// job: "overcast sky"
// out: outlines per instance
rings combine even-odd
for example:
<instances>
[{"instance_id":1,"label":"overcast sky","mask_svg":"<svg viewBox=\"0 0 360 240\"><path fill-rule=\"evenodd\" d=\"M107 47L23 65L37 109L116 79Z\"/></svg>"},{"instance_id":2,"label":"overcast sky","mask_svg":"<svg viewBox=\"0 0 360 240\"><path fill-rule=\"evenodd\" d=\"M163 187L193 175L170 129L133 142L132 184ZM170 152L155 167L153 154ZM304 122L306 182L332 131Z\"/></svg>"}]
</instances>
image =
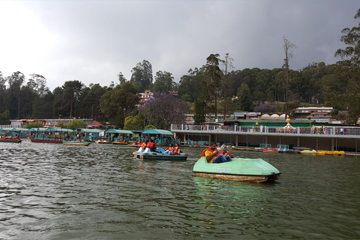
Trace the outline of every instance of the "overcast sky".
<instances>
[{"instance_id":1,"label":"overcast sky","mask_svg":"<svg viewBox=\"0 0 360 240\"><path fill-rule=\"evenodd\" d=\"M290 63L291 69L301 69L314 62L335 63L338 59L333 56L337 48L345 48L344 44L340 42L341 30L346 27L353 27L359 23L353 18L360 6L360 0L228 0L214 1L196 0L132 1L128 0L104 1L88 0L58 1L54 0L44 1L8 1L0 0L0 70L5 77L19 70L27 76L34 73L40 74L46 77L47 83L51 90L69 80L78 80L86 85L98 83L103 86L108 86L111 81L117 82L119 71L129 80L132 68L146 58L153 66L153 76L158 70L172 72L176 82L191 68L200 67L206 63L206 58L212 53L219 53L222 58L228 53L234 59L233 64L235 70L258 67L271 69L281 67L284 59L283 36L296 45L293 51L294 56Z\"/></svg>"}]
</instances>

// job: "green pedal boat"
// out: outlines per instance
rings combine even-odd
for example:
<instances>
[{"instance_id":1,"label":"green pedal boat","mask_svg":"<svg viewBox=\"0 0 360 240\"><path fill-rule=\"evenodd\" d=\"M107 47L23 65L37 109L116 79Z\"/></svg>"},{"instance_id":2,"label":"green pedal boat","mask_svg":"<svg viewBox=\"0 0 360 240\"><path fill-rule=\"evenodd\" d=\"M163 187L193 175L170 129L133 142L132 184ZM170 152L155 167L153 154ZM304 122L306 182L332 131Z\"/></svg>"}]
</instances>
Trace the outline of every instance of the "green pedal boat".
<instances>
[{"instance_id":1,"label":"green pedal boat","mask_svg":"<svg viewBox=\"0 0 360 240\"><path fill-rule=\"evenodd\" d=\"M201 157L196 163L193 168L194 176L216 178L231 180L251 182L264 182L273 181L279 179L281 172L273 166L267 162L259 158L258 159L238 158L233 158L231 162L213 164L207 163L206 157Z\"/></svg>"}]
</instances>

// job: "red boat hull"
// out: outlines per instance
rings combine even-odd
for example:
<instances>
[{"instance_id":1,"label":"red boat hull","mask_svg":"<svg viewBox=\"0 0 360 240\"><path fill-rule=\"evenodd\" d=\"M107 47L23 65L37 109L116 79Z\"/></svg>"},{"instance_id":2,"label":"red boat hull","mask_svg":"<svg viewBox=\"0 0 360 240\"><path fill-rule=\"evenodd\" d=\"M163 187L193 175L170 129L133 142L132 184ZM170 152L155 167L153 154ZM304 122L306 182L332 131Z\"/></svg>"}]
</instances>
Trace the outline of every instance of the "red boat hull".
<instances>
[{"instance_id":1,"label":"red boat hull","mask_svg":"<svg viewBox=\"0 0 360 240\"><path fill-rule=\"evenodd\" d=\"M0 142L15 143L21 143L22 141L23 140L18 140L9 139L5 140L0 140Z\"/></svg>"}]
</instances>

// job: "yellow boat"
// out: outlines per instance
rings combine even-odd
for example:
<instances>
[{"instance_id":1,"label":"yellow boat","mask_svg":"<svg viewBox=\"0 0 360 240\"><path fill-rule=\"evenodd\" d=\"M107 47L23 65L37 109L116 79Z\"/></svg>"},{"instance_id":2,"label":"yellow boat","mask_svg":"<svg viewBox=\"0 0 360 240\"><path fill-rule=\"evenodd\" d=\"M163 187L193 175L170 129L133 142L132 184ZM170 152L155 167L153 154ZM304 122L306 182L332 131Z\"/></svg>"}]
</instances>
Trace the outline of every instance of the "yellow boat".
<instances>
[{"instance_id":1,"label":"yellow boat","mask_svg":"<svg viewBox=\"0 0 360 240\"><path fill-rule=\"evenodd\" d=\"M112 142L112 144L117 145L128 145L128 142L124 141L114 141L116 142Z\"/></svg>"},{"instance_id":2,"label":"yellow boat","mask_svg":"<svg viewBox=\"0 0 360 240\"><path fill-rule=\"evenodd\" d=\"M316 155L317 151L316 153L316 150L304 150L300 152L301 154Z\"/></svg>"},{"instance_id":3,"label":"yellow boat","mask_svg":"<svg viewBox=\"0 0 360 240\"><path fill-rule=\"evenodd\" d=\"M326 155L326 151L317 151L316 154L319 155Z\"/></svg>"},{"instance_id":4,"label":"yellow boat","mask_svg":"<svg viewBox=\"0 0 360 240\"><path fill-rule=\"evenodd\" d=\"M333 151L333 155L336 156L345 156L345 152L343 151Z\"/></svg>"},{"instance_id":5,"label":"yellow boat","mask_svg":"<svg viewBox=\"0 0 360 240\"><path fill-rule=\"evenodd\" d=\"M327 151L326 150L325 155L333 155L333 151Z\"/></svg>"}]
</instances>

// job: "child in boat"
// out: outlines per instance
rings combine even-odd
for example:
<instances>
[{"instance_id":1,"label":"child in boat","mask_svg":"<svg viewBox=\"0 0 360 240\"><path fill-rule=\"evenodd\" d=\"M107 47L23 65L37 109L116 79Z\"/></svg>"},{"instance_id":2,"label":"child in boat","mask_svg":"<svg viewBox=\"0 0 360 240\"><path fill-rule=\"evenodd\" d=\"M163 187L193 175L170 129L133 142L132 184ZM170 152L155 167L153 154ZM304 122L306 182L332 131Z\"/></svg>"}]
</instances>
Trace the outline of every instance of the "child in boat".
<instances>
[{"instance_id":1,"label":"child in boat","mask_svg":"<svg viewBox=\"0 0 360 240\"><path fill-rule=\"evenodd\" d=\"M224 144L220 147L219 152L225 156L225 157L228 156L231 158L235 158L234 157L231 153L227 151L227 146Z\"/></svg>"},{"instance_id":2,"label":"child in boat","mask_svg":"<svg viewBox=\"0 0 360 240\"><path fill-rule=\"evenodd\" d=\"M170 144L168 148L166 148L164 154L168 154L169 155L174 154L173 149L174 149L173 144Z\"/></svg>"},{"instance_id":3,"label":"child in boat","mask_svg":"<svg viewBox=\"0 0 360 240\"><path fill-rule=\"evenodd\" d=\"M172 149L172 152L175 154L180 154L182 152L179 147L179 145L180 144L176 143L176 147Z\"/></svg>"},{"instance_id":4,"label":"child in boat","mask_svg":"<svg viewBox=\"0 0 360 240\"><path fill-rule=\"evenodd\" d=\"M219 163L230 162L231 160L230 156L225 156L218 151L215 142L211 142L208 148L203 151L202 156L205 156L207 161L210 163Z\"/></svg>"}]
</instances>

